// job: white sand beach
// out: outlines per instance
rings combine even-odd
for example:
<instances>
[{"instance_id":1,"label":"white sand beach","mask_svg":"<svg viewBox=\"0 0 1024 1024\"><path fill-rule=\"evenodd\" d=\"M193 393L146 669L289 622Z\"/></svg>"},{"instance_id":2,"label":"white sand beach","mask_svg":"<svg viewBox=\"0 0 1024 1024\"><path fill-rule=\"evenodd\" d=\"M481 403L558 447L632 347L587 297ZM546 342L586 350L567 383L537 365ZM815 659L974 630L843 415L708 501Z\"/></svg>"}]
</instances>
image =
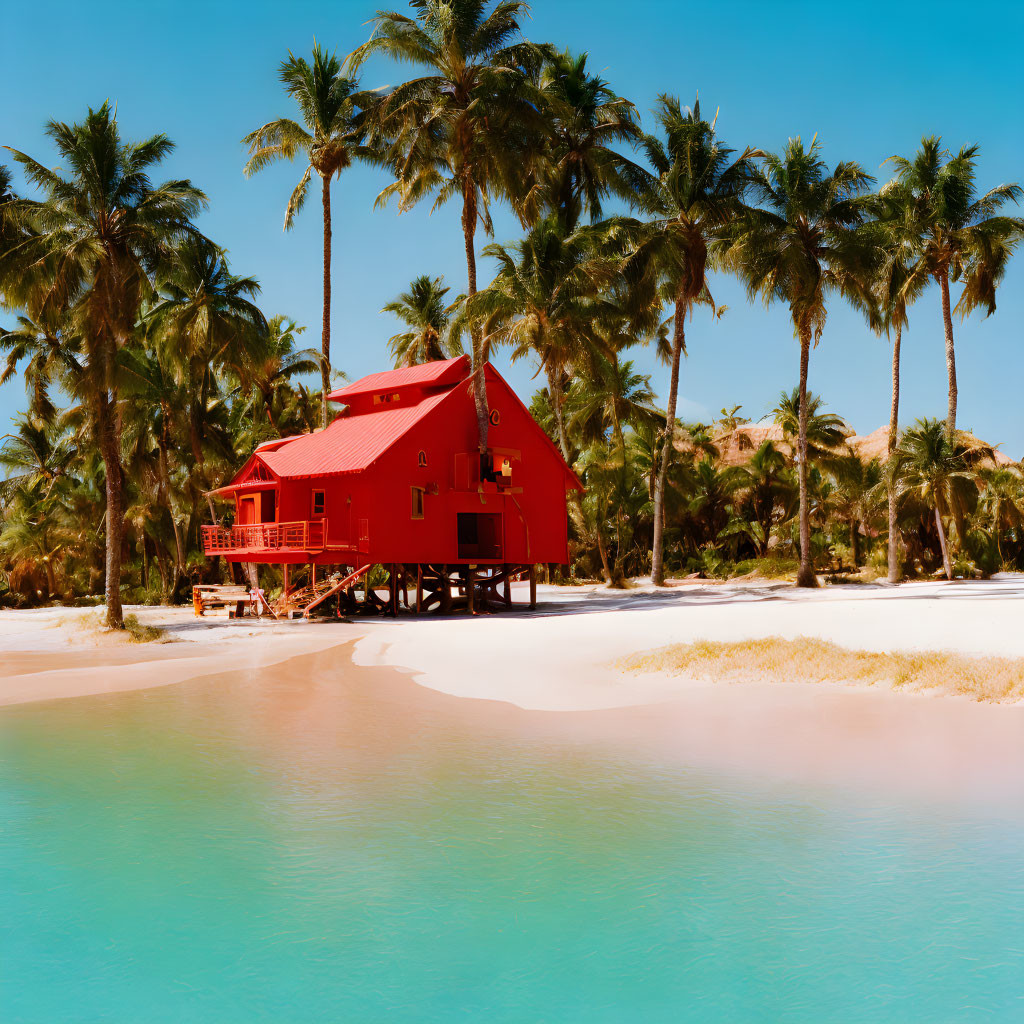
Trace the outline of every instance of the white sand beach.
<instances>
[{"instance_id":1,"label":"white sand beach","mask_svg":"<svg viewBox=\"0 0 1024 1024\"><path fill-rule=\"evenodd\" d=\"M629 654L696 640L734 641L757 637L817 637L855 649L937 651L1024 658L1024 576L1007 576L983 582L831 587L809 592L774 583L687 583L659 590L643 586L624 592L591 587L540 587L538 610L525 610L526 588L513 590L519 609L491 615L306 622L230 620L219 614L196 619L190 608L134 608L141 622L165 628L167 643L129 644L96 631L96 610L48 609L0 612L0 705L150 687L288 662L287 671L303 671L302 657L337 648L340 667L349 661L377 670L400 669L418 685L458 698L504 703L580 729L612 733L718 769L800 775L839 781L852 778L883 787L924 786L931 792L1024 801L1024 706L852 685L763 682L718 685L667 673L633 674L614 664Z\"/></svg>"}]
</instances>

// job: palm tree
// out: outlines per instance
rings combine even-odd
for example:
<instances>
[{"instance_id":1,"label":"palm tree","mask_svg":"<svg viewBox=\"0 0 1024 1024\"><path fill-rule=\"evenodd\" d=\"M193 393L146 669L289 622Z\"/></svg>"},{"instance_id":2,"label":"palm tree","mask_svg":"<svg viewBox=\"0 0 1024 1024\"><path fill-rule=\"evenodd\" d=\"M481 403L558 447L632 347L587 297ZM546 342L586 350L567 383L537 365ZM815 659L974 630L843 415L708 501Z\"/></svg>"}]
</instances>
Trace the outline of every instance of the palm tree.
<instances>
[{"instance_id":1,"label":"palm tree","mask_svg":"<svg viewBox=\"0 0 1024 1024\"><path fill-rule=\"evenodd\" d=\"M21 239L21 231L15 220L13 214L15 210L14 201L18 198L12 186L13 177L8 167L0 164L0 251L11 247ZM0 290L0 304L14 305L14 302L2 303L4 292Z\"/></svg>"},{"instance_id":2,"label":"palm tree","mask_svg":"<svg viewBox=\"0 0 1024 1024\"><path fill-rule=\"evenodd\" d=\"M995 537L999 563L1003 564L1002 536L1015 530L1019 539L1024 528L1024 477L1019 467L998 467L983 473L984 487L980 503L982 513Z\"/></svg>"},{"instance_id":3,"label":"palm tree","mask_svg":"<svg viewBox=\"0 0 1024 1024\"><path fill-rule=\"evenodd\" d=\"M921 419L901 437L894 456L902 493L912 493L932 508L947 580L953 579L952 565L943 517L952 514L956 505L962 504L968 491L974 491L976 474L971 467L976 455L956 437L951 439L942 422L934 419Z\"/></svg>"},{"instance_id":4,"label":"palm tree","mask_svg":"<svg viewBox=\"0 0 1024 1024\"><path fill-rule=\"evenodd\" d=\"M744 516L757 528L748 532L755 545L757 556L763 556L767 554L772 528L776 521L779 507L791 506L792 478L785 456L771 440L764 440L745 464L736 468L736 475L743 493L742 507Z\"/></svg>"},{"instance_id":5,"label":"palm tree","mask_svg":"<svg viewBox=\"0 0 1024 1024\"><path fill-rule=\"evenodd\" d=\"M451 331L452 313L463 300L463 296L457 297L453 303L446 302L445 297L451 289L443 286L443 276L432 278L427 275L420 275L411 282L409 289L384 306L381 312L391 313L410 329L393 336L388 341L396 366L410 366L430 361L451 358L462 354L461 341L457 333Z\"/></svg>"},{"instance_id":6,"label":"palm tree","mask_svg":"<svg viewBox=\"0 0 1024 1024\"><path fill-rule=\"evenodd\" d=\"M247 345L241 347L231 361L232 368L244 392L259 395L259 400L253 407L254 418L261 404L275 432L280 434L281 424L274 410L275 400L280 394L282 402L286 397L285 386L295 377L317 372L320 365L319 354L313 349L295 349L296 339L306 329L284 315L277 315L268 320L267 331L254 333Z\"/></svg>"},{"instance_id":7,"label":"palm tree","mask_svg":"<svg viewBox=\"0 0 1024 1024\"><path fill-rule=\"evenodd\" d=\"M540 87L551 132L540 173L542 204L556 214L567 234L573 231L584 214L593 222L601 217L604 200L611 195L636 203L642 190L650 186L650 174L633 161L612 149L617 144L633 144L641 138L641 132L634 104L616 94L600 77L589 74L586 68L587 54L576 56L567 51L547 54L540 76Z\"/></svg>"},{"instance_id":8,"label":"palm tree","mask_svg":"<svg viewBox=\"0 0 1024 1024\"><path fill-rule=\"evenodd\" d=\"M882 465L877 458L865 463L855 454L851 453L834 462L831 471L836 484L833 504L849 523L850 535L851 560L855 570L861 561L860 530L862 525L867 526L876 518L881 498L884 493Z\"/></svg>"},{"instance_id":9,"label":"palm tree","mask_svg":"<svg viewBox=\"0 0 1024 1024\"><path fill-rule=\"evenodd\" d=\"M1006 266L1024 231L1024 219L998 213L1008 202L1018 203L1024 192L1017 183L999 185L979 197L975 183L978 146L962 147L955 156L942 149L940 136L927 136L912 160L897 155L889 158L896 168L896 181L906 190L912 211L915 247L920 255L914 274L935 281L940 287L945 339L948 386L947 432L952 440L956 430L958 392L949 283L963 281L963 290L954 310L963 317L981 305L989 316L996 309L996 289L1005 272Z\"/></svg>"},{"instance_id":10,"label":"palm tree","mask_svg":"<svg viewBox=\"0 0 1024 1024\"><path fill-rule=\"evenodd\" d=\"M490 244L482 254L497 261L498 270L491 284L467 301L453 328L458 332L467 321L482 333L489 348L497 344L510 344L512 361L534 355L547 379L549 400L563 457L571 458L565 418L565 386L572 373L588 361L597 340L597 322L611 307L596 302L599 285L608 283L618 266L618 259L607 251L611 232L605 225L583 226L569 233L558 216L550 215L541 220L522 240L509 244Z\"/></svg>"},{"instance_id":11,"label":"palm tree","mask_svg":"<svg viewBox=\"0 0 1024 1024\"><path fill-rule=\"evenodd\" d=\"M872 287L867 310L869 323L877 330L893 334L890 419L888 439L888 458L892 457L898 438L902 333L908 322L908 308L924 288L926 277L916 273L916 236L914 198L909 188L893 180L882 188L879 193L880 215L878 222L883 258ZM887 570L888 583L894 584L899 581L899 540L897 492L893 475L889 473L887 516L888 529Z\"/></svg>"},{"instance_id":12,"label":"palm tree","mask_svg":"<svg viewBox=\"0 0 1024 1024\"><path fill-rule=\"evenodd\" d=\"M177 437L187 432L187 428L180 420L192 421L189 412L192 401L187 385L169 369L158 353L138 345L123 350L120 359L125 410L123 418L126 447L134 449L136 454L133 463L142 462L142 452L155 452L155 457L150 460L156 501L169 517L174 537L174 574L169 590L165 586L165 594L174 592L185 571L187 555L178 490L172 482L172 461L177 452Z\"/></svg>"},{"instance_id":13,"label":"palm tree","mask_svg":"<svg viewBox=\"0 0 1024 1024\"><path fill-rule=\"evenodd\" d=\"M809 463L831 468L837 459L845 458L849 454L845 440L852 432L847 423L838 415L823 411L823 399L812 392L807 392L806 398L807 412L806 446ZM779 426L792 454L796 456L800 417L800 402L799 389L795 388L790 392L781 392L778 404L773 411L774 421Z\"/></svg>"},{"instance_id":14,"label":"palm tree","mask_svg":"<svg viewBox=\"0 0 1024 1024\"><path fill-rule=\"evenodd\" d=\"M178 248L162 276L159 301L150 310L146 319L155 344L165 363L186 387L189 435L193 458L199 467L204 463L205 423L211 399L216 389L216 368L225 364L240 365L247 348L257 343L267 330L267 323L261 311L251 300L259 293L259 284L254 278L236 276L231 273L224 252L204 239L190 239Z\"/></svg>"},{"instance_id":15,"label":"palm tree","mask_svg":"<svg viewBox=\"0 0 1024 1024\"><path fill-rule=\"evenodd\" d=\"M298 105L301 122L287 118L274 119L250 133L241 141L249 147L249 159L243 172L249 176L280 159L294 159L299 153L308 162L302 177L292 193L285 211L284 230L292 228L295 216L305 203L313 172L320 176L323 220L323 309L322 313L321 402L322 426L327 427L331 369L331 268L332 246L331 181L356 161L379 162L374 149L366 144L362 124L365 112L375 100L375 93L360 92L355 77L345 77L339 60L314 43L311 62L291 54L279 65L279 78L286 92Z\"/></svg>"},{"instance_id":16,"label":"palm tree","mask_svg":"<svg viewBox=\"0 0 1024 1024\"><path fill-rule=\"evenodd\" d=\"M0 493L8 494L17 488L41 486L47 496L66 474L68 465L77 455L77 440L68 428L69 418L67 414L59 415L51 419L43 419L22 414L15 419L13 432L0 435L0 467L8 474L0 484Z\"/></svg>"},{"instance_id":17,"label":"palm tree","mask_svg":"<svg viewBox=\"0 0 1024 1024\"><path fill-rule=\"evenodd\" d=\"M685 321L698 301L708 300L707 277L709 253L725 228L744 210L743 197L753 170L754 149L746 149L738 156L716 138L715 123L701 118L699 101L684 113L675 97L661 95L655 115L665 135L664 141L648 134L643 140L643 147L658 176L645 192L645 203L656 216L631 262L642 271L647 264L660 286L660 298L674 305L669 394L667 402L666 432L654 496L654 529L652 551L652 580L658 586L664 582L662 541L665 487L674 434L681 354L685 351Z\"/></svg>"},{"instance_id":18,"label":"palm tree","mask_svg":"<svg viewBox=\"0 0 1024 1024\"><path fill-rule=\"evenodd\" d=\"M477 294L475 235L479 221L488 235L492 229L489 208L491 197L505 196L524 217L534 154L540 151L540 134L544 126L539 97L523 68L539 63L539 50L520 40L520 19L528 13L528 5L520 0L501 0L490 9L485 1L465 3L460 0L412 0L413 16L381 11L374 17L372 38L352 53L348 62L354 69L375 53L425 68L426 74L395 87L383 98L374 115L376 138L390 140L391 163L396 180L377 196L380 205L397 193L402 211L428 196L434 196L434 209L458 195L462 203L462 225L467 266L467 298ZM471 331L479 449L482 456L487 452L488 409L484 370L489 354L479 327Z\"/></svg>"},{"instance_id":19,"label":"palm tree","mask_svg":"<svg viewBox=\"0 0 1024 1024\"><path fill-rule=\"evenodd\" d=\"M809 588L817 585L812 562L808 498L807 385L810 345L820 339L827 315L827 300L830 294L863 295L869 271L877 261L877 247L868 236L856 230L869 208L863 193L873 180L856 162L839 163L830 174L821 157L817 138L806 148L799 138L790 140L782 155L768 155L753 177L753 191L763 206L740 224L725 259L746 284L749 296L760 295L765 303L786 301L800 348L798 448L800 568L796 585Z\"/></svg>"},{"instance_id":20,"label":"palm tree","mask_svg":"<svg viewBox=\"0 0 1024 1024\"><path fill-rule=\"evenodd\" d=\"M137 144L122 141L113 108L106 102L77 125L51 121L45 130L57 149L67 173L52 170L26 154L11 150L30 183L44 194L43 200L14 200L20 221L33 225L34 232L22 242L0 254L0 281L32 280L28 313L42 323L72 316L81 336L81 354L75 356L74 394L89 406L93 433L103 458L106 482L106 599L108 627L119 628L123 625L120 590L124 503L118 404L117 350L130 341L143 300L153 292L153 278L168 262L177 244L196 233L191 221L207 203L204 194L183 179L152 186L149 171L172 151L173 143L162 133Z\"/></svg>"}]
</instances>

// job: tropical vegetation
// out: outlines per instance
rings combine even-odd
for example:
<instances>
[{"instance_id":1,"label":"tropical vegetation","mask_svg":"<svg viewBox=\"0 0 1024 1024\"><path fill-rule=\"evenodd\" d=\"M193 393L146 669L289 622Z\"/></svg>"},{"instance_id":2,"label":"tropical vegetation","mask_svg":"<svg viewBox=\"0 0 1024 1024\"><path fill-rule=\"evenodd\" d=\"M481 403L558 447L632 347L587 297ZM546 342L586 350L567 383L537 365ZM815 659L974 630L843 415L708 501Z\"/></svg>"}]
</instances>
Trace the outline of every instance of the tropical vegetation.
<instances>
[{"instance_id":1,"label":"tropical vegetation","mask_svg":"<svg viewBox=\"0 0 1024 1024\"><path fill-rule=\"evenodd\" d=\"M11 167L0 166L0 383L22 377L27 405L0 440L0 602L104 601L110 626L123 624L122 602L185 601L192 582L227 579L239 569L202 556L200 527L209 514L208 494L224 483L260 442L328 425L330 382L346 355L331 351L331 183L357 160L371 164L383 178L375 204L459 203L467 275L449 285L428 267L408 285L398 280L383 311L401 326L387 341L396 367L471 353L481 456L488 457L484 367L497 349L535 368L541 384L529 407L587 488L569 499L572 564L550 569L563 580L733 576L754 573L816 586L821 580L983 575L1024 567L1024 467L959 428L952 315L995 312L998 287L1024 230L1014 208L1024 194L1016 183L978 189L976 145L949 153L930 135L913 158L892 157L895 175L881 186L852 159L826 166L819 141L792 139L780 150L723 144L717 120L665 93L645 131L642 112L587 66L587 56L524 38L527 4L414 0L408 13L378 11L368 40L344 61L316 44L310 60L289 54L277 71L299 118L276 118L246 135L245 174L300 156L305 166L284 213L290 228L316 175L321 184L323 301L320 347L302 347L303 326L282 311L261 308L259 281L233 270L228 253L201 230L205 194L189 180L154 181L173 144L161 133L138 142L123 137L112 104L86 110L78 123L50 122L46 132L62 167L9 146ZM742 282L751 300L786 304L795 338L792 385L767 421L749 422L736 405L709 422L685 422L676 415L688 329L701 345L728 348L710 283L728 273ZM891 418L881 437L861 437L808 386L809 359L837 302L862 312L867 329L892 339ZM933 284L942 304L948 384L945 418L900 425L901 335ZM370 57L413 69L394 86L362 92L357 74ZM650 345L668 369L665 396L637 367L636 350ZM521 224L521 236L489 241L494 204L506 204ZM478 281L478 258L494 271Z\"/></svg>"}]
</instances>

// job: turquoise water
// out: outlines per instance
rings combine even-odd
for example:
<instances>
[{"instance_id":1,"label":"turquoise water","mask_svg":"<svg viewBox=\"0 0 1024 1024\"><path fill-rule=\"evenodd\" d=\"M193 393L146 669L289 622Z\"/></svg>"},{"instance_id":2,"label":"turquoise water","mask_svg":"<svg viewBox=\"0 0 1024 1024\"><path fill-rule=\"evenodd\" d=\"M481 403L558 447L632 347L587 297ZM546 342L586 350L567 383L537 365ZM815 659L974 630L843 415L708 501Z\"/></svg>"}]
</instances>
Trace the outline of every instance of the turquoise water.
<instances>
[{"instance_id":1,"label":"turquoise water","mask_svg":"<svg viewBox=\"0 0 1024 1024\"><path fill-rule=\"evenodd\" d=\"M0 1016L2 1022L503 1021L979 1021L1024 1019L1024 824L940 808L846 800L841 793L725 778L596 739L533 716L427 693L405 681L382 684L327 657L256 676L14 708L0 714Z\"/></svg>"}]
</instances>

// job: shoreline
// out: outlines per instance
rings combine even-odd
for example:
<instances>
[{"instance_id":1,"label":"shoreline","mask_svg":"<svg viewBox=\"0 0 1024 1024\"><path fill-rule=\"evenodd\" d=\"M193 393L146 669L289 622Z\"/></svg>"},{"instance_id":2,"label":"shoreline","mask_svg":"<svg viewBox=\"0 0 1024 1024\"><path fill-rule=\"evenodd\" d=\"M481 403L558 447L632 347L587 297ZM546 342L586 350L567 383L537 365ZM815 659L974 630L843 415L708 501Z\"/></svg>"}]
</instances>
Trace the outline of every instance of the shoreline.
<instances>
[{"instance_id":1,"label":"shoreline","mask_svg":"<svg viewBox=\"0 0 1024 1024\"><path fill-rule=\"evenodd\" d=\"M620 667L623 659L672 645L706 641L730 642L764 638L815 638L855 650L951 653L1024 659L1024 630L1019 628L1024 602L1024 575L977 582L833 587L801 592L788 585L761 581L722 584L684 583L665 590L642 585L622 592L594 586L539 588L541 607L525 610L526 585L512 588L517 610L493 615L323 621L230 620L221 616L194 617L191 607L130 607L142 623L166 629L168 642L130 643L97 630L95 608L49 608L0 612L0 705L148 688L231 670L248 670L353 642L355 664L404 669L421 685L456 697L495 700L536 711L588 711L661 704L701 688L701 680L664 672L633 674ZM780 686L751 679L717 686ZM847 686L842 688L884 694L886 687ZM811 700L822 684L798 684ZM973 703L966 698L929 694L929 698ZM898 699L919 694L900 690Z\"/></svg>"},{"instance_id":2,"label":"shoreline","mask_svg":"<svg viewBox=\"0 0 1024 1024\"><path fill-rule=\"evenodd\" d=\"M624 592L579 588L541 588L541 608L487 616L307 623L194 618L191 608L132 608L142 622L167 629L171 643L128 644L76 627L93 609L0 612L0 706L151 688L207 678L229 684L241 701L269 667L284 663L325 719L342 713L333 703L361 684L399 704L406 716L419 706L439 708L456 721L500 723L500 729L527 729L559 744L594 743L642 758L746 778L841 786L852 794L899 795L1018 811L1024 804L1024 703L984 703L961 696L832 682L774 681L711 682L660 671L636 675L615 666L616 658L698 638L735 640L769 635L809 635L883 651L895 635L906 649L927 650L940 635L946 649L1024 657L1024 632L1014 627L1021 614L1024 577L951 592L934 587L903 595L824 591L809 594L772 586L644 588ZM290 743L316 742L319 726L306 714L307 740L289 724Z\"/></svg>"}]
</instances>

